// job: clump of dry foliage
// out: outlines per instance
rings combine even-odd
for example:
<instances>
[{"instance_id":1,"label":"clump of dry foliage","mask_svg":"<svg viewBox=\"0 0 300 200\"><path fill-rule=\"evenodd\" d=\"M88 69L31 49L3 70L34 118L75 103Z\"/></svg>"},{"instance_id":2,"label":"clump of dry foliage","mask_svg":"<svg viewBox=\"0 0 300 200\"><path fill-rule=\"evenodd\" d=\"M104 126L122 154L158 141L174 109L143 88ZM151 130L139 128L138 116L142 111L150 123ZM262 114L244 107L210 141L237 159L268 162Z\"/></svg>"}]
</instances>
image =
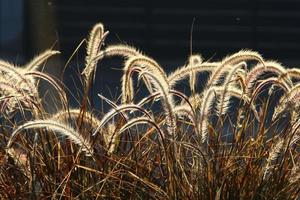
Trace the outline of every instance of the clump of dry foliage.
<instances>
[{"instance_id":1,"label":"clump of dry foliage","mask_svg":"<svg viewBox=\"0 0 300 200\"><path fill-rule=\"evenodd\" d=\"M300 70L295 68L287 68L276 62L263 59L259 53L248 50L242 50L219 61L209 62L197 54L190 56L187 63L168 75L156 61L131 46L121 45L103 45L108 32L104 31L103 25L99 23L92 30L88 38L85 67L81 75L83 82L81 104L76 108L71 108L65 86L58 80L39 70L45 61L59 52L51 50L47 50L35 58L25 66L17 66L0 60L0 82L1 138L0 193L1 199L23 198L42 199L63 199L67 198L82 199L295 199L300 196L300 159L299 155L300 123L299 117L300 105ZM97 63L105 57L120 56L124 58L123 74L121 82L122 91L120 101L113 101L99 94L99 100L106 102L112 109L105 114L91 106L89 97L96 75ZM46 81L58 92L61 108L56 114L46 113L38 88L40 80ZM185 80L189 79L190 95L181 91L177 86ZM205 82L196 78L201 73L208 73L209 77L202 90L198 90L196 86ZM136 93L140 93L136 86L141 83L144 87L144 98L138 99Z\"/></svg>"}]
</instances>

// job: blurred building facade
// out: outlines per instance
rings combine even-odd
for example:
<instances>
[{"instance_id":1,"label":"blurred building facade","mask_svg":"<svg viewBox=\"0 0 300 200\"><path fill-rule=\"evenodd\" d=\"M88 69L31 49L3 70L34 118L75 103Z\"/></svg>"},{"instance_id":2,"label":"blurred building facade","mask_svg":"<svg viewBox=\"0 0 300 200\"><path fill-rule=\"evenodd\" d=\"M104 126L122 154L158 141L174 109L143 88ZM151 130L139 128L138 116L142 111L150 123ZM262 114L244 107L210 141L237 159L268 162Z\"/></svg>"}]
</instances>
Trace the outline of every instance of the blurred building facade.
<instances>
[{"instance_id":1,"label":"blurred building facade","mask_svg":"<svg viewBox=\"0 0 300 200\"><path fill-rule=\"evenodd\" d=\"M2 59L7 59L14 63L23 62L30 59L36 54L47 48L55 48L62 52L61 58L57 57L56 67L49 69L51 73L57 74L82 40L86 38L93 25L98 22L102 22L110 33L105 44L123 43L135 46L158 61L168 72L184 63L191 52L203 54L204 59L219 59L241 49L250 49L260 52L266 59L276 59L285 65L293 67L300 66L300 0L233 0L181 1L162 1L154 0L148 1L132 0L128 1L114 0L105 1L93 0L0 0L0 55ZM102 67L100 77L112 76L107 82L119 85L119 78L111 68L120 68L120 59L115 62L111 60L107 67ZM81 70L85 51L84 44L76 54L73 65ZM191 43L191 29L193 23L193 35ZM104 84L105 80L101 80L99 85Z\"/></svg>"}]
</instances>

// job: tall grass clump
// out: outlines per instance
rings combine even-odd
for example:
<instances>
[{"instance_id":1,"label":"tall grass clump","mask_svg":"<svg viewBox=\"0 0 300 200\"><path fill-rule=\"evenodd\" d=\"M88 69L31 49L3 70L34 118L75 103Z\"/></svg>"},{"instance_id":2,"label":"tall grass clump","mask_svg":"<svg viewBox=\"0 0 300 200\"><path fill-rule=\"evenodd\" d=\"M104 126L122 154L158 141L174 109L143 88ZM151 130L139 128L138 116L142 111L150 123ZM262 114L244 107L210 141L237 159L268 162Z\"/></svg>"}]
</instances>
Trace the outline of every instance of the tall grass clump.
<instances>
[{"instance_id":1,"label":"tall grass clump","mask_svg":"<svg viewBox=\"0 0 300 200\"><path fill-rule=\"evenodd\" d=\"M40 71L40 65L60 52L52 50L46 50L24 66L15 66L5 61L0 61L0 114L1 118L0 173L0 199L211 199L300 199L300 115L300 70L296 68L289 69L274 61L264 59L259 53L249 50L242 50L219 61L210 62L198 54L191 55L185 65L168 74L158 62L131 46L118 44L105 46L104 41L109 33L100 22L94 26L87 40L87 51L83 69L80 75L82 87L76 88L82 96L77 99L77 107L71 106L70 92L60 80ZM92 94L101 93L93 87L97 78L96 68L101 59L120 55L124 60L124 66L120 66L122 73L120 99L113 101L99 94L99 101L104 101L111 109L107 112L92 104ZM38 88L40 80L48 82L57 92L60 105L56 113L47 113L44 100L41 96ZM185 79L189 80L190 91L184 92L176 88ZM197 78L199 74L204 72L209 74L207 82Z\"/></svg>"}]
</instances>

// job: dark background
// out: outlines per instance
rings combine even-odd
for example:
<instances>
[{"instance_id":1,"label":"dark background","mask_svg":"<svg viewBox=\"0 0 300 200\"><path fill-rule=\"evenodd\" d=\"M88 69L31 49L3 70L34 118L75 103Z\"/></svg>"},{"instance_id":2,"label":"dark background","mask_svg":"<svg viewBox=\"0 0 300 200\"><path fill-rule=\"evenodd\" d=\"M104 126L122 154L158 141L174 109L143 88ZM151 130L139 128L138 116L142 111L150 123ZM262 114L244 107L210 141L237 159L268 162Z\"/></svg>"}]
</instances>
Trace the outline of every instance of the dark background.
<instances>
[{"instance_id":1,"label":"dark background","mask_svg":"<svg viewBox=\"0 0 300 200\"><path fill-rule=\"evenodd\" d=\"M133 0L128 1L100 0L0 0L0 58L20 65L31 59L37 53L52 46L61 51L62 55L51 60L47 69L49 73L58 74L61 69L81 41L86 37L95 23L102 22L110 33L105 44L126 43L136 47L159 62L168 72L185 63L190 52L190 39L191 27L194 19L194 24L192 48L193 52L202 54L205 60L210 59L218 59L242 49L250 49L260 52L266 59L275 59L290 67L300 66L300 0L209 0L187 1L173 1L153 0L149 1ZM109 86L113 94L118 90L120 74L121 60L115 59L108 61L104 60L98 69L96 89L100 92ZM66 82L72 84L76 82L70 76L82 68L85 50L84 44L75 55L67 69Z\"/></svg>"}]
</instances>

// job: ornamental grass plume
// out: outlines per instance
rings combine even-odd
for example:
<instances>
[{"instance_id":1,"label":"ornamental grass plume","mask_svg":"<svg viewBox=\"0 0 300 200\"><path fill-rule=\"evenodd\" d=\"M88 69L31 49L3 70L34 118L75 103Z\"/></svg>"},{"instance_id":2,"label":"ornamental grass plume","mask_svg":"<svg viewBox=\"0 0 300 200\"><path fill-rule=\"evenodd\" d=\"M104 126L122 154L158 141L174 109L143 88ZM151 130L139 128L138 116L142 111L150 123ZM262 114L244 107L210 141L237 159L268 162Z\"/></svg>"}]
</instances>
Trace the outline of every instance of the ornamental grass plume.
<instances>
[{"instance_id":1,"label":"ornamental grass plume","mask_svg":"<svg viewBox=\"0 0 300 200\"><path fill-rule=\"evenodd\" d=\"M226 57L220 61L209 61L197 54L191 55L187 64L167 74L162 66L144 53L132 46L120 44L104 46L104 40L109 36L102 23L98 23L93 27L87 40L87 51L82 70L79 74L82 85L76 89L81 96L75 99L77 103L75 108L69 97L71 92L64 83L41 71L42 66L47 65L46 61L60 52L52 50L46 50L22 67L0 60L0 195L1 199L191 199L300 199L300 193L300 155L299 88L300 70L296 68L288 68L278 62L270 60L251 50L242 50ZM105 58L109 59L114 56L119 56L124 59L124 64L118 67L122 70L120 99L112 100L93 87L101 70L96 73L97 65ZM53 114L46 112L44 101L38 88L38 80L46 81L57 91L62 108ZM94 101L93 94L98 94L100 103L104 102L110 107L108 111L99 107L99 103ZM189 79L188 90L181 91L178 86L184 84L183 79ZM201 72L209 75L208 81L196 78Z\"/></svg>"},{"instance_id":2,"label":"ornamental grass plume","mask_svg":"<svg viewBox=\"0 0 300 200\"><path fill-rule=\"evenodd\" d=\"M85 151L88 156L92 155L93 151L93 150L88 138L84 138L77 132L72 128L69 126L62 123L58 121L48 120L36 120L34 121L30 121L20 126L16 129L14 131L11 135L7 144L7 149L11 149L10 148L13 142L19 133L25 130L32 129L45 128L49 131L52 131L57 132L62 135L67 137L73 142L77 144L81 147L82 151Z\"/></svg>"}]
</instances>

